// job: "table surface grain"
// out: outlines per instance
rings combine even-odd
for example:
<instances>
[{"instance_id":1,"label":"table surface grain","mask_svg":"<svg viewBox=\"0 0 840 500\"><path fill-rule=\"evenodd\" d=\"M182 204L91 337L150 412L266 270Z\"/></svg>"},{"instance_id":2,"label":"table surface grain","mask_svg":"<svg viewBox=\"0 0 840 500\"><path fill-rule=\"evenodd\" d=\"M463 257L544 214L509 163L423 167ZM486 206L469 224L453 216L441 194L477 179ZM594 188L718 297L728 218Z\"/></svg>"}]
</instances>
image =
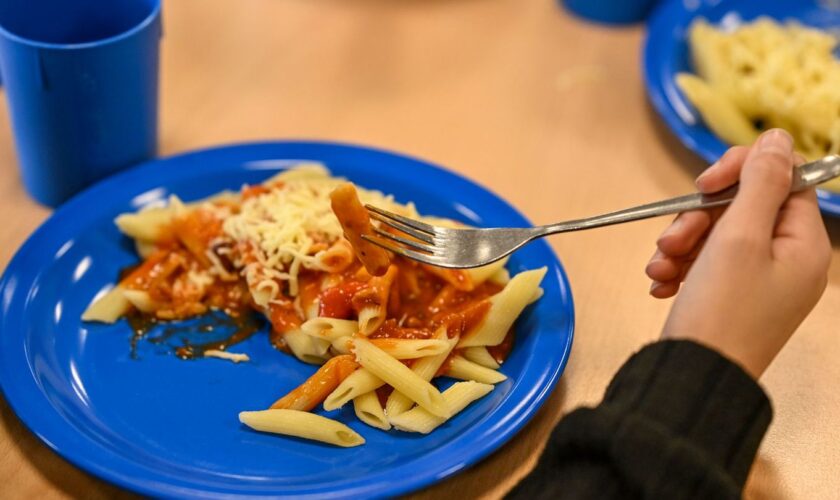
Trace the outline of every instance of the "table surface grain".
<instances>
[{"instance_id":1,"label":"table surface grain","mask_svg":"<svg viewBox=\"0 0 840 500\"><path fill-rule=\"evenodd\" d=\"M643 28L604 28L572 18L551 0L322 0L305 2L290 0L183 0L165 3L162 51L160 153L165 155L231 142L271 139L312 138L365 144L409 153L452 168L500 194L539 224L606 211L688 192L704 165L668 134L646 100L640 73ZM415 498L499 498L531 469L552 426L572 408L597 402L615 370L634 351L657 337L670 304L650 298L643 269L667 220L660 219L553 237L550 242L568 270L576 305L577 325L570 363L555 392L526 428L510 443L472 469L416 494ZM835 258L825 296L761 380L774 402L775 418L746 487L749 498L836 498L840 435L840 344L836 335L840 318L840 269ZM66 497L107 498L131 496L75 468L39 443L0 399L0 490L8 497ZM51 213L28 198L20 185L6 103L0 103L0 264L4 267L21 243ZM839 257L840 222L827 221Z\"/></svg>"}]
</instances>

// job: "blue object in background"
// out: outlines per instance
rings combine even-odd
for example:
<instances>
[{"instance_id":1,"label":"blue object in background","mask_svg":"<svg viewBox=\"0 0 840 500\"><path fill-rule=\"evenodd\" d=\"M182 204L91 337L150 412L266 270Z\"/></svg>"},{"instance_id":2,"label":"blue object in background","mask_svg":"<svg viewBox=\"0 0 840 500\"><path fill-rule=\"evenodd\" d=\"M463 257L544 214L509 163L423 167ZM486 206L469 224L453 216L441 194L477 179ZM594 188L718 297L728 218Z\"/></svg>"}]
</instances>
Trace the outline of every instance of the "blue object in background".
<instances>
[{"instance_id":1,"label":"blue object in background","mask_svg":"<svg viewBox=\"0 0 840 500\"><path fill-rule=\"evenodd\" d=\"M644 51L644 73L646 89L651 102L667 126L685 146L695 152L710 164L717 160L729 147L706 126L697 112L675 84L675 77L678 72L692 71L686 31L695 18L703 17L715 24L725 20L729 26L751 21L760 16L768 16L780 22L794 20L808 26L831 30L840 25L840 11L825 0L730 0L723 2L716 0L699 0L692 2L677 0L667 0L656 10L649 21ZM840 194L818 189L818 202L823 213L840 216Z\"/></svg>"},{"instance_id":2,"label":"blue object in background","mask_svg":"<svg viewBox=\"0 0 840 500\"><path fill-rule=\"evenodd\" d=\"M36 200L50 206L58 205L86 186L116 171L154 157L156 153L159 44L161 33L160 0L0 0L0 71L8 100L19 165L25 187Z\"/></svg>"},{"instance_id":3,"label":"blue object in background","mask_svg":"<svg viewBox=\"0 0 840 500\"><path fill-rule=\"evenodd\" d=\"M335 174L369 188L393 194L399 202L415 201L418 210L479 226L526 227L530 222L501 199L471 181L420 160L367 148L316 142L283 142L222 147L155 161L112 176L62 205L21 247L0 280L0 386L10 406L30 430L64 458L101 478L152 497L177 498L287 497L321 499L393 497L427 486L465 469L509 441L548 399L569 357L572 344L574 311L572 295L565 271L544 239L530 244L513 254L506 267L514 273L547 265L543 298L525 310L516 323L515 346L500 371L510 377L429 435L379 431L358 421L350 404L339 411L317 412L345 423L365 437L365 446L338 448L315 442L251 431L238 422L238 411L267 408L276 398L300 384L317 369L273 348L264 331L230 349L249 354L251 362L238 364L212 359L183 361L143 339L137 345L138 360L130 357L131 328L123 321L111 325L82 323L79 317L93 298L117 279L120 269L138 262L133 247L112 222L115 215L155 203L175 194L189 201L261 181L302 161L321 161Z\"/></svg>"},{"instance_id":4,"label":"blue object in background","mask_svg":"<svg viewBox=\"0 0 840 500\"><path fill-rule=\"evenodd\" d=\"M594 22L619 25L636 23L644 20L660 0L563 0L565 7L571 12L578 16Z\"/></svg>"}]
</instances>

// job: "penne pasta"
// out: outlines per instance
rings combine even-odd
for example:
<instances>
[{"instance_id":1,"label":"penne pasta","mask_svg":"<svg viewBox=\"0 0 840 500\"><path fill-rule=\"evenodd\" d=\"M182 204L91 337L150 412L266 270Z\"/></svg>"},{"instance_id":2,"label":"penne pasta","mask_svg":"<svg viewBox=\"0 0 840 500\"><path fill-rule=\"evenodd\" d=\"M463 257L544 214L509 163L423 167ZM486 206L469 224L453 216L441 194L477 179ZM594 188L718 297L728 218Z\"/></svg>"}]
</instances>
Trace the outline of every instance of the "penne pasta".
<instances>
[{"instance_id":1,"label":"penne pasta","mask_svg":"<svg viewBox=\"0 0 840 500\"><path fill-rule=\"evenodd\" d=\"M345 236L350 243L356 255L371 275L378 276L385 274L390 264L390 256L386 250L362 238L363 234L369 236L374 235L368 212L359 200L355 187L350 183L342 183L330 195L332 208L341 225Z\"/></svg>"},{"instance_id":2,"label":"penne pasta","mask_svg":"<svg viewBox=\"0 0 840 500\"><path fill-rule=\"evenodd\" d=\"M294 410L271 409L260 411L244 411L239 413L240 422L253 429L259 431L291 436L317 441L344 447L358 446L365 443L364 438L344 424L313 413Z\"/></svg>"},{"instance_id":3,"label":"penne pasta","mask_svg":"<svg viewBox=\"0 0 840 500\"><path fill-rule=\"evenodd\" d=\"M501 366L499 364L488 351L486 347L480 346L472 347L465 348L462 352L463 357L468 360L484 367L495 370Z\"/></svg>"},{"instance_id":4,"label":"penne pasta","mask_svg":"<svg viewBox=\"0 0 840 500\"><path fill-rule=\"evenodd\" d=\"M166 237L166 233L167 226L172 224L175 214L172 206L148 208L134 213L127 213L119 215L114 221L119 230L125 235L137 240L148 242L160 241Z\"/></svg>"},{"instance_id":5,"label":"penne pasta","mask_svg":"<svg viewBox=\"0 0 840 500\"><path fill-rule=\"evenodd\" d=\"M386 416L375 392L372 391L361 395L353 399L354 411L357 417L363 422L371 426L385 431L390 430L391 425Z\"/></svg>"},{"instance_id":6,"label":"penne pasta","mask_svg":"<svg viewBox=\"0 0 840 500\"><path fill-rule=\"evenodd\" d=\"M495 384L503 381L507 379L505 375L495 370L483 366L473 362L461 356L453 356L450 361L445 374L450 377L462 380L473 380L481 383L490 384Z\"/></svg>"},{"instance_id":7,"label":"penne pasta","mask_svg":"<svg viewBox=\"0 0 840 500\"><path fill-rule=\"evenodd\" d=\"M109 290L105 293L94 300L83 313L82 318L83 321L93 321L105 323L114 323L131 309L131 304L126 298L124 294L124 288L118 285Z\"/></svg>"},{"instance_id":8,"label":"penne pasta","mask_svg":"<svg viewBox=\"0 0 840 500\"><path fill-rule=\"evenodd\" d=\"M438 416L449 417L449 411L439 391L427 381L422 379L409 368L380 349L365 338L355 338L354 343L354 350L358 362L367 370L381 379L431 413Z\"/></svg>"},{"instance_id":9,"label":"penne pasta","mask_svg":"<svg viewBox=\"0 0 840 500\"><path fill-rule=\"evenodd\" d=\"M369 335L378 329L386 319L388 303L392 286L397 276L397 266L390 266L384 276L373 276L368 282L368 286L358 291L352 298L353 307L358 311L358 331L364 335Z\"/></svg>"},{"instance_id":10,"label":"penne pasta","mask_svg":"<svg viewBox=\"0 0 840 500\"><path fill-rule=\"evenodd\" d=\"M338 338L350 336L354 335L358 330L358 323L355 321L324 317L315 317L303 323L300 328L306 334L332 342Z\"/></svg>"},{"instance_id":11,"label":"penne pasta","mask_svg":"<svg viewBox=\"0 0 840 500\"><path fill-rule=\"evenodd\" d=\"M351 355L343 355L332 358L319 368L317 372L310 377L302 384L272 404L271 409L288 409L304 411L311 410L324 400L327 396L356 370L358 366Z\"/></svg>"},{"instance_id":12,"label":"penne pasta","mask_svg":"<svg viewBox=\"0 0 840 500\"><path fill-rule=\"evenodd\" d=\"M122 294L130 303L134 307L143 312L152 313L158 309L159 309L160 305L153 301L148 292L140 290L127 289L123 289Z\"/></svg>"},{"instance_id":13,"label":"penne pasta","mask_svg":"<svg viewBox=\"0 0 840 500\"><path fill-rule=\"evenodd\" d=\"M422 379L428 381L432 380L448 357L452 349L457 345L458 339L447 339L446 328L440 328L436 334L436 339L446 339L447 345L447 349L439 354L422 358L412 364L411 370ZM410 409L415 404L412 400L395 389L388 398L386 402L385 411L387 415L394 416L402 413Z\"/></svg>"},{"instance_id":14,"label":"penne pasta","mask_svg":"<svg viewBox=\"0 0 840 500\"><path fill-rule=\"evenodd\" d=\"M473 285L477 286L490 279L498 273L504 271L504 267L509 259L509 256L492 263L484 266L463 270L468 274Z\"/></svg>"},{"instance_id":15,"label":"penne pasta","mask_svg":"<svg viewBox=\"0 0 840 500\"><path fill-rule=\"evenodd\" d=\"M351 400L363 394L374 391L385 384L383 380L363 368L359 368L342 381L325 399L323 404L324 410L331 411L339 408Z\"/></svg>"},{"instance_id":16,"label":"penne pasta","mask_svg":"<svg viewBox=\"0 0 840 500\"><path fill-rule=\"evenodd\" d=\"M457 382L441 394L451 414L456 415L471 403L492 391L493 386L476 382ZM418 406L404 413L389 418L392 425L399 430L427 434L448 420L447 418L437 416Z\"/></svg>"},{"instance_id":17,"label":"penne pasta","mask_svg":"<svg viewBox=\"0 0 840 500\"><path fill-rule=\"evenodd\" d=\"M510 281L510 274L508 270L503 268L498 270L498 271L488 278L489 282L499 285L504 286Z\"/></svg>"},{"instance_id":18,"label":"penne pasta","mask_svg":"<svg viewBox=\"0 0 840 500\"><path fill-rule=\"evenodd\" d=\"M449 350L449 344L446 340L438 339L406 339L384 338L370 339L371 343L389 355L397 359L415 359L440 354Z\"/></svg>"},{"instance_id":19,"label":"penne pasta","mask_svg":"<svg viewBox=\"0 0 840 500\"><path fill-rule=\"evenodd\" d=\"M312 364L322 364L325 360L329 358L327 352L331 345L330 341L323 339L314 337L306 334L300 329L293 329L283 333L283 338L291 351L300 360Z\"/></svg>"},{"instance_id":20,"label":"penne pasta","mask_svg":"<svg viewBox=\"0 0 840 500\"><path fill-rule=\"evenodd\" d=\"M507 284L503 290L490 298L491 307L483 321L472 331L466 333L461 339L458 347L491 346L500 344L518 316L531 301L537 292L539 284L546 273L548 268L544 267L539 269L523 272L517 275Z\"/></svg>"}]
</instances>

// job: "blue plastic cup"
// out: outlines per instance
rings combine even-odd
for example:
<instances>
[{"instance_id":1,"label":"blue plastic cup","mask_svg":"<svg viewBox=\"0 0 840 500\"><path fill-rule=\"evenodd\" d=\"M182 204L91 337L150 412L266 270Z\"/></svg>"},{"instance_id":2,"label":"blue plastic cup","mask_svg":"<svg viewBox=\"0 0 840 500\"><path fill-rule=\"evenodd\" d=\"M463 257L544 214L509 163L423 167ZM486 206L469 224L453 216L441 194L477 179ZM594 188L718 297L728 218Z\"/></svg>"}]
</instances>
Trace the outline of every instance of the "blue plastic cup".
<instances>
[{"instance_id":1,"label":"blue plastic cup","mask_svg":"<svg viewBox=\"0 0 840 500\"><path fill-rule=\"evenodd\" d=\"M619 25L636 23L644 20L660 0L562 0L567 9L578 16L591 21L607 24Z\"/></svg>"},{"instance_id":2,"label":"blue plastic cup","mask_svg":"<svg viewBox=\"0 0 840 500\"><path fill-rule=\"evenodd\" d=\"M157 147L157 119L159 44L162 31L159 0L0 0L0 68L9 106L19 165L24 186L37 201L54 207L90 184L114 172L155 156Z\"/></svg>"}]
</instances>

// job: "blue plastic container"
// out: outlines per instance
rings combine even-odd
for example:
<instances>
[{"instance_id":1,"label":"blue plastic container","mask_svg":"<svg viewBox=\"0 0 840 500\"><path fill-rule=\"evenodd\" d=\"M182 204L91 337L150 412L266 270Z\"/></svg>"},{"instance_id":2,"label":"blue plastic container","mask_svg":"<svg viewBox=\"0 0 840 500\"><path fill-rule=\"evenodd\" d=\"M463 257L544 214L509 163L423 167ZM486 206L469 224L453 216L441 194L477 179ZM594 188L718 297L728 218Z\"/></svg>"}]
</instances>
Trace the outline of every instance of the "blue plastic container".
<instances>
[{"instance_id":1,"label":"blue plastic container","mask_svg":"<svg viewBox=\"0 0 840 500\"><path fill-rule=\"evenodd\" d=\"M578 16L591 21L607 24L619 25L636 23L644 20L660 0L562 0L567 9Z\"/></svg>"},{"instance_id":2,"label":"blue plastic container","mask_svg":"<svg viewBox=\"0 0 840 500\"><path fill-rule=\"evenodd\" d=\"M25 187L36 200L50 206L56 206L90 184L114 172L155 156L157 145L157 119L159 44L161 35L160 0L0 0L0 71L8 100L19 165Z\"/></svg>"}]
</instances>

